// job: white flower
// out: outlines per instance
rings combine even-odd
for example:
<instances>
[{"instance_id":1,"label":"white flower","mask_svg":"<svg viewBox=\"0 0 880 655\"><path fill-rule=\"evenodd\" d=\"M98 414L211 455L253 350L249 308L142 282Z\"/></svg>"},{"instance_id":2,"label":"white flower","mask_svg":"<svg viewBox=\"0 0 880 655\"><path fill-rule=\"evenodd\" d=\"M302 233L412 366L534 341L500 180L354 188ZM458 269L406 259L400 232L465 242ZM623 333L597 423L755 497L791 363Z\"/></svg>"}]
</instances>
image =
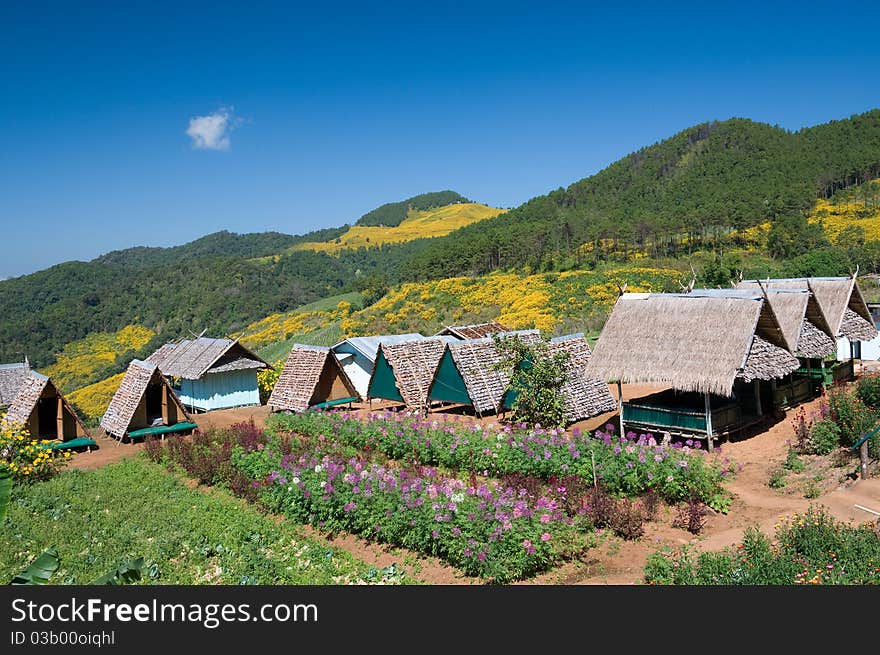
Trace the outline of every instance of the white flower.
<instances>
[{"instance_id":1,"label":"white flower","mask_svg":"<svg viewBox=\"0 0 880 655\"><path fill-rule=\"evenodd\" d=\"M299 484L300 480L298 477L294 476L292 480L293 483L295 484Z\"/></svg>"},{"instance_id":2,"label":"white flower","mask_svg":"<svg viewBox=\"0 0 880 655\"><path fill-rule=\"evenodd\" d=\"M360 473L361 480L362 479L366 479L368 476L368 471L366 470L362 470Z\"/></svg>"},{"instance_id":3,"label":"white flower","mask_svg":"<svg viewBox=\"0 0 880 655\"><path fill-rule=\"evenodd\" d=\"M292 486L288 486L288 491L292 491Z\"/></svg>"},{"instance_id":4,"label":"white flower","mask_svg":"<svg viewBox=\"0 0 880 655\"><path fill-rule=\"evenodd\" d=\"M327 484L327 482L325 481L321 481L320 483L320 487L323 488L325 488Z\"/></svg>"},{"instance_id":5,"label":"white flower","mask_svg":"<svg viewBox=\"0 0 880 655\"><path fill-rule=\"evenodd\" d=\"M316 473L320 473L322 470L322 468L320 464L319 464L314 467L315 474Z\"/></svg>"}]
</instances>

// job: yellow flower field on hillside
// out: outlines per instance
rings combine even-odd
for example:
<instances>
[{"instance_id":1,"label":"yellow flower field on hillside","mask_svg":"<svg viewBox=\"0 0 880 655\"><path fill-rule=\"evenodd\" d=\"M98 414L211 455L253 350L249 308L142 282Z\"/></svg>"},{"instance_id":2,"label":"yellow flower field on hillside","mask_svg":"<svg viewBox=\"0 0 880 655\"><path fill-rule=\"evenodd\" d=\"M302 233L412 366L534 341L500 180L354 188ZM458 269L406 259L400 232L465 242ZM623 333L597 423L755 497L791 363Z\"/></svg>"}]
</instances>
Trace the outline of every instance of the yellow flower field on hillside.
<instances>
[{"instance_id":1,"label":"yellow flower field on hillside","mask_svg":"<svg viewBox=\"0 0 880 655\"><path fill-rule=\"evenodd\" d=\"M82 339L66 344L61 352L56 357L56 362L41 371L50 378L63 390L68 391L80 387L92 380L101 370L113 365L118 356L135 352L147 344L155 334L151 329L137 325L129 325L114 333L93 333Z\"/></svg>"},{"instance_id":2,"label":"yellow flower field on hillside","mask_svg":"<svg viewBox=\"0 0 880 655\"><path fill-rule=\"evenodd\" d=\"M864 228L866 240L880 240L880 204L869 208L862 202L845 202L833 203L820 199L814 207L809 217L810 222L821 222L827 237L833 242L844 228L853 225Z\"/></svg>"},{"instance_id":3,"label":"yellow flower field on hillside","mask_svg":"<svg viewBox=\"0 0 880 655\"><path fill-rule=\"evenodd\" d=\"M66 398L88 419L100 419L106 410L113 396L117 390L125 374L121 373L79 389L69 394Z\"/></svg>"},{"instance_id":4,"label":"yellow flower field on hillside","mask_svg":"<svg viewBox=\"0 0 880 655\"><path fill-rule=\"evenodd\" d=\"M365 226L353 226L337 239L329 242L310 242L294 245L293 250L306 250L321 251L334 254L344 249L353 249L361 247L372 247L384 244L403 242L423 238L444 236L457 229L476 222L497 216L505 211L477 203L462 203L425 211L411 211L408 216L399 226L393 227Z\"/></svg>"},{"instance_id":5,"label":"yellow flower field on hillside","mask_svg":"<svg viewBox=\"0 0 880 655\"><path fill-rule=\"evenodd\" d=\"M243 334L240 338L241 343L251 349L258 349L270 344L290 338L294 334L314 331L328 326L348 316L351 310L351 303L343 300L338 303L333 310L299 311L273 314L249 325L244 329Z\"/></svg>"}]
</instances>

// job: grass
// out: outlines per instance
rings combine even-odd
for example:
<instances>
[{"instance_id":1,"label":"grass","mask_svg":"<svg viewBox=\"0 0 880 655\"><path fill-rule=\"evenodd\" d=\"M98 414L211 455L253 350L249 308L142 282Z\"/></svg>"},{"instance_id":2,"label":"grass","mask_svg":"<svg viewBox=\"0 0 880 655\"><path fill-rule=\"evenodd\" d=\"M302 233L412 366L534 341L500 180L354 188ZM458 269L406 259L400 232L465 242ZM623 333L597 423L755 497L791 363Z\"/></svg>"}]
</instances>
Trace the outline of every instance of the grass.
<instances>
[{"instance_id":1,"label":"grass","mask_svg":"<svg viewBox=\"0 0 880 655\"><path fill-rule=\"evenodd\" d=\"M388 243L404 242L422 238L444 236L457 229L476 222L497 216L504 211L477 203L462 203L425 211L411 211L408 216L399 226L393 227L353 226L337 239L329 242L308 242L293 246L292 250L306 250L321 251L333 254L345 249L353 249L361 247L372 247Z\"/></svg>"},{"instance_id":2,"label":"grass","mask_svg":"<svg viewBox=\"0 0 880 655\"><path fill-rule=\"evenodd\" d=\"M301 527L286 521L276 521L224 491L190 489L174 474L137 456L92 472L69 470L46 482L14 488L8 519L0 529L0 580L10 580L49 545L56 544L63 561L52 582L81 585L130 558L145 557L149 574L143 582L164 584L335 584L368 581L403 581L398 575L384 572L304 534Z\"/></svg>"}]
</instances>

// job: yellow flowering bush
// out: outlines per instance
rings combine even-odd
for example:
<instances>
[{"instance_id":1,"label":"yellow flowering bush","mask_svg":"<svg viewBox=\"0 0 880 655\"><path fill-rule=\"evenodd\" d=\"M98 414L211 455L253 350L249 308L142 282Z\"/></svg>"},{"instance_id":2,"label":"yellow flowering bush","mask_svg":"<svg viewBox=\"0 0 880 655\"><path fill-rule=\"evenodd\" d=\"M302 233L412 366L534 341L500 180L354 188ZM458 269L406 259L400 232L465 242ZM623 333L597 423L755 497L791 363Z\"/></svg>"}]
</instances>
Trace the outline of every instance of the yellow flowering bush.
<instances>
[{"instance_id":1,"label":"yellow flowering bush","mask_svg":"<svg viewBox=\"0 0 880 655\"><path fill-rule=\"evenodd\" d=\"M49 440L35 440L31 438L27 429L21 424L6 420L5 415L0 418L0 468L7 470L11 473L15 482L28 482L48 479L65 465L70 456L70 452L57 453L46 447L53 442Z\"/></svg>"},{"instance_id":2,"label":"yellow flowering bush","mask_svg":"<svg viewBox=\"0 0 880 655\"><path fill-rule=\"evenodd\" d=\"M833 242L843 229L851 225L855 225L864 228L866 240L880 240L880 204L869 207L863 202L856 201L838 202L834 203L820 198L814 207L808 219L812 223L822 223L826 236Z\"/></svg>"},{"instance_id":3,"label":"yellow flowering bush","mask_svg":"<svg viewBox=\"0 0 880 655\"><path fill-rule=\"evenodd\" d=\"M261 403L266 402L279 378L284 365L284 360L279 360L272 365L272 367L258 371L257 377Z\"/></svg>"}]
</instances>

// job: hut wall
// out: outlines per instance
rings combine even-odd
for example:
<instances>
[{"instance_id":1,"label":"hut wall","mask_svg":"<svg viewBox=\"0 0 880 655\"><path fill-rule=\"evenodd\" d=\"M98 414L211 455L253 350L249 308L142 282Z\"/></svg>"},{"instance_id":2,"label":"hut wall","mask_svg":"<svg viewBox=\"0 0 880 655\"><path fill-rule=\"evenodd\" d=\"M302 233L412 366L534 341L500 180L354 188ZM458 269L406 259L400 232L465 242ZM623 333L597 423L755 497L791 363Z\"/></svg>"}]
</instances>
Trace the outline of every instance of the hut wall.
<instances>
[{"instance_id":1,"label":"hut wall","mask_svg":"<svg viewBox=\"0 0 880 655\"><path fill-rule=\"evenodd\" d=\"M229 371L218 373L209 373L197 380L182 379L178 395L181 401L185 407L192 407L197 410L204 411L260 404L256 369L246 369Z\"/></svg>"},{"instance_id":2,"label":"hut wall","mask_svg":"<svg viewBox=\"0 0 880 655\"><path fill-rule=\"evenodd\" d=\"M359 351L347 343L343 343L333 349L338 354L349 354L353 356L345 357L342 361L343 368L360 396L365 399L368 394L370 380L373 367L373 362Z\"/></svg>"},{"instance_id":3,"label":"hut wall","mask_svg":"<svg viewBox=\"0 0 880 655\"><path fill-rule=\"evenodd\" d=\"M433 400L469 404L473 402L468 394L464 381L448 349L444 353L429 390L428 399Z\"/></svg>"},{"instance_id":4,"label":"hut wall","mask_svg":"<svg viewBox=\"0 0 880 655\"><path fill-rule=\"evenodd\" d=\"M147 418L146 396L150 391L148 386L148 389L140 400L129 424L128 431L143 428L149 425Z\"/></svg>"},{"instance_id":5,"label":"hut wall","mask_svg":"<svg viewBox=\"0 0 880 655\"><path fill-rule=\"evenodd\" d=\"M380 399L392 400L403 402L403 399L396 384L394 373L383 353L380 351L377 358L375 369L369 383L369 393L370 397Z\"/></svg>"},{"instance_id":6,"label":"hut wall","mask_svg":"<svg viewBox=\"0 0 880 655\"><path fill-rule=\"evenodd\" d=\"M320 376L309 404L312 405L327 401L350 397L351 395L343 382L334 365L331 357L329 355Z\"/></svg>"}]
</instances>

